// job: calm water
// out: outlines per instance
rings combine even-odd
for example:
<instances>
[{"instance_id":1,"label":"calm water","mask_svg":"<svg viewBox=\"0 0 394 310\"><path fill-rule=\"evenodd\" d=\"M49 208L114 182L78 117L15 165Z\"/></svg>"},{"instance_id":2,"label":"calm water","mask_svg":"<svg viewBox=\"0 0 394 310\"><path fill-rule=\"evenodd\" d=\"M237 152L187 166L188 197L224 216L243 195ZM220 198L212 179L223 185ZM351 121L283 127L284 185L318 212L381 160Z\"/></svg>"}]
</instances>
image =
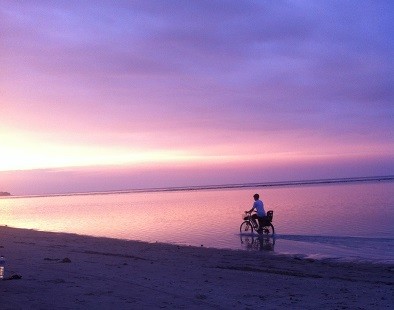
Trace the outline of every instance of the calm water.
<instances>
[{"instance_id":1,"label":"calm water","mask_svg":"<svg viewBox=\"0 0 394 310\"><path fill-rule=\"evenodd\" d=\"M394 262L394 182L291 186L285 187L229 189L132 193L91 195L38 197L22 198L0 198L0 224L16 227L62 232L72 232L80 234L138 240L153 242L161 242L221 248L272 251L276 253L297 254L318 258L329 258ZM260 194L267 210L274 210L275 238L261 239L254 235L240 235L239 228L243 211L251 208L253 201L252 195L256 192Z\"/></svg>"}]
</instances>

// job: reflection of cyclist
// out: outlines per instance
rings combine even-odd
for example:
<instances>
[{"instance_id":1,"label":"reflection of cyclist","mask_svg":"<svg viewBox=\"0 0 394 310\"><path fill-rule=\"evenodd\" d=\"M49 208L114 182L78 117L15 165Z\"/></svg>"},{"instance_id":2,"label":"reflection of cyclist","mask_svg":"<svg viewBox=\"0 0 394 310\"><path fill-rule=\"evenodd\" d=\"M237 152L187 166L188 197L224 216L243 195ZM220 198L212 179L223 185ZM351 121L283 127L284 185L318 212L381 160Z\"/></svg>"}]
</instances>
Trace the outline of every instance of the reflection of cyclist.
<instances>
[{"instance_id":1,"label":"reflection of cyclist","mask_svg":"<svg viewBox=\"0 0 394 310\"><path fill-rule=\"evenodd\" d=\"M262 201L259 198L259 194L254 194L254 196L253 196L255 201L251 210L247 212L251 212L255 209L257 213L252 215L252 218L254 221L258 220L259 224L259 230L263 229L262 228L263 217L267 216L266 215L266 213L264 209L264 205Z\"/></svg>"}]
</instances>

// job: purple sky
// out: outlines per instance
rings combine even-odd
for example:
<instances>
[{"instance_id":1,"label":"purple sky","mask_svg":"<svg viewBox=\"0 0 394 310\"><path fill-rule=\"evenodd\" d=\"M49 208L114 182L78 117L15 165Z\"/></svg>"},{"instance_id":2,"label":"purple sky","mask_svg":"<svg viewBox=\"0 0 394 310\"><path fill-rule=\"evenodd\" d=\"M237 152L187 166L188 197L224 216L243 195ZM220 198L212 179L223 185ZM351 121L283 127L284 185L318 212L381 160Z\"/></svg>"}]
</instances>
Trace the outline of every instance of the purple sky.
<instances>
[{"instance_id":1,"label":"purple sky","mask_svg":"<svg viewBox=\"0 0 394 310\"><path fill-rule=\"evenodd\" d=\"M394 39L394 2L390 1L36 1L0 1L0 185L0 189L19 194L32 194L170 186L196 185L394 174L393 105Z\"/></svg>"}]
</instances>

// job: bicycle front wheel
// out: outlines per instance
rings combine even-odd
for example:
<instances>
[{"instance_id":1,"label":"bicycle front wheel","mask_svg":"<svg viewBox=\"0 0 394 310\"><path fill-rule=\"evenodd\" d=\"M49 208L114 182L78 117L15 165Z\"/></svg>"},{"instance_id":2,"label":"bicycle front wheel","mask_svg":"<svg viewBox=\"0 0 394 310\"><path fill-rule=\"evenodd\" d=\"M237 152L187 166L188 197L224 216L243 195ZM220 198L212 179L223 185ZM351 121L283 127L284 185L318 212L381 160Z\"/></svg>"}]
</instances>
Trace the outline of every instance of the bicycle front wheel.
<instances>
[{"instance_id":1,"label":"bicycle front wheel","mask_svg":"<svg viewBox=\"0 0 394 310\"><path fill-rule=\"evenodd\" d=\"M253 227L249 221L245 221L241 224L240 229L240 233L253 233Z\"/></svg>"}]
</instances>

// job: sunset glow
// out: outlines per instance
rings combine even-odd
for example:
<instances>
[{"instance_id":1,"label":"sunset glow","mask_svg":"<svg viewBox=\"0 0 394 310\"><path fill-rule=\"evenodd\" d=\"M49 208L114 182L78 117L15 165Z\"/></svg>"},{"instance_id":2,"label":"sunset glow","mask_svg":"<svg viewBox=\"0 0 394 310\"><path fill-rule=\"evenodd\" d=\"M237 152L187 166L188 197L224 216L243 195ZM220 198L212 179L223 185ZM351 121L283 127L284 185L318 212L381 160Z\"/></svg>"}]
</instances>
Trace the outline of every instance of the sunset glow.
<instances>
[{"instance_id":1,"label":"sunset glow","mask_svg":"<svg viewBox=\"0 0 394 310\"><path fill-rule=\"evenodd\" d=\"M95 190L192 184L232 183L313 178L382 175L394 174L393 105L393 4L389 1L369 2L349 1L332 3L323 1L257 2L253 1L165 2L140 1L124 2L68 1L34 2L0 1L0 189L18 194L57 193L65 191ZM98 182L93 171L106 181Z\"/></svg>"}]
</instances>

